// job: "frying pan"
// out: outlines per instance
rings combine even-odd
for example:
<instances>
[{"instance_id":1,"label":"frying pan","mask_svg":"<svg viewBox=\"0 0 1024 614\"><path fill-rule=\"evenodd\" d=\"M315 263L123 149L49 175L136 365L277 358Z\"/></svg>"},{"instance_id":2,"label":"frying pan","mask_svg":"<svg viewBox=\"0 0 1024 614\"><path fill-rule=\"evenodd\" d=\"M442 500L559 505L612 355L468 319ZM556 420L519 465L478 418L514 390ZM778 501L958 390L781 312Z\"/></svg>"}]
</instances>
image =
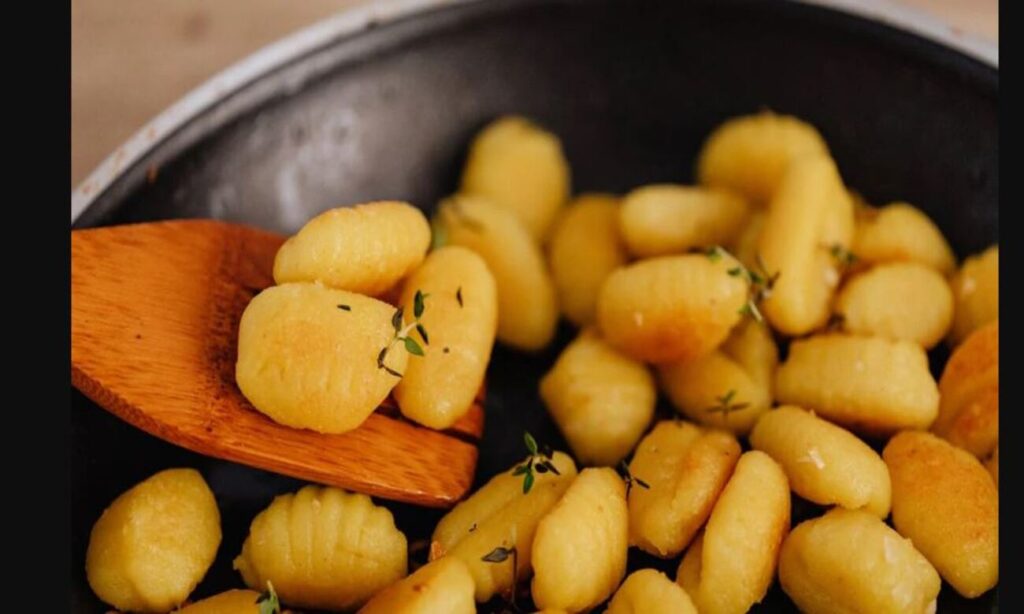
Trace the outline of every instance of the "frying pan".
<instances>
[{"instance_id":1,"label":"frying pan","mask_svg":"<svg viewBox=\"0 0 1024 614\"><path fill-rule=\"evenodd\" d=\"M328 207L376 199L404 199L428 210L454 189L466 147L475 131L501 113L527 114L559 135L572 166L574 191L623 191L650 182L692 182L695 156L705 135L725 118L766 108L803 117L821 130L848 184L874 204L903 199L924 209L940 225L960 258L998 241L998 73L992 48L923 21L913 28L929 37L817 4L748 1L508 0L471 1L391 0L330 19L267 49L222 74L155 119L102 164L72 195L73 228L159 219L205 217L243 222L288 234ZM80 613L106 612L85 581L84 556L91 525L114 496L158 470L173 466L195 466L207 478L221 506L224 536L218 557L194 598L242 585L231 566L254 515L276 495L299 487L294 480L184 451L134 429L72 392L73 610ZM556 447L566 446L539 399L535 384L574 333L564 324L550 349L531 356L497 346L490 370L485 432L476 480L481 483L521 458L523 430ZM411 543L427 538L440 513L387 503ZM947 584L940 595L939 612L995 612L998 590L972 601L961 599ZM776 585L755 612L796 611ZM630 566L656 566L674 576L676 561L661 562L631 551ZM821 511L795 499L793 523ZM500 602L480 611L499 611Z\"/></svg>"}]
</instances>

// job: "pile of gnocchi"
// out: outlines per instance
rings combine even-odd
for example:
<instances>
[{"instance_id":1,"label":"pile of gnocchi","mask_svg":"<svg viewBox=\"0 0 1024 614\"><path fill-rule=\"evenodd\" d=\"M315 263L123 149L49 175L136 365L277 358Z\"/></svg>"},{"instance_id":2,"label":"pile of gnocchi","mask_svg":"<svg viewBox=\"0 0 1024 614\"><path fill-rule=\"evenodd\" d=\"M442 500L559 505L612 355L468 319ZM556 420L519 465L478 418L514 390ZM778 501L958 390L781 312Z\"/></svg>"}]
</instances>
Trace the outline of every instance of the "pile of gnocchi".
<instances>
[{"instance_id":1,"label":"pile of gnocchi","mask_svg":"<svg viewBox=\"0 0 1024 614\"><path fill-rule=\"evenodd\" d=\"M805 121L767 111L726 121L709 135L698 156L696 185L648 184L621 195L590 193L571 197L570 168L557 137L523 117L503 117L474 138L457 193L441 201L431 221L407 203L379 202L332 210L316 217L283 245L274 264L275 285L254 297L240 321L237 384L256 409L284 425L335 434L356 428L390 394L406 417L429 428L448 428L466 412L483 381L495 340L517 351L536 352L551 344L562 316L579 330L535 387L568 446L556 451L526 433L523 459L493 477L439 520L422 557L396 524L391 511L364 495L313 485L277 497L254 518L234 563L242 588L189 603L221 544L218 503L200 474L190 469L163 470L119 496L93 526L85 564L90 585L102 600L124 612L264 613L290 608L371 613L469 613L496 601L516 611L741 614L762 601L775 582L803 613L935 613L940 589L976 599L998 583L998 245L958 262L941 231L923 211L903 201L874 207L846 186L821 134ZM626 566L630 548L670 562L676 573ZM930 371L928 350L951 350L937 377ZM818 510L794 526L793 501ZM675 415L656 410L662 397Z\"/></svg>"}]
</instances>

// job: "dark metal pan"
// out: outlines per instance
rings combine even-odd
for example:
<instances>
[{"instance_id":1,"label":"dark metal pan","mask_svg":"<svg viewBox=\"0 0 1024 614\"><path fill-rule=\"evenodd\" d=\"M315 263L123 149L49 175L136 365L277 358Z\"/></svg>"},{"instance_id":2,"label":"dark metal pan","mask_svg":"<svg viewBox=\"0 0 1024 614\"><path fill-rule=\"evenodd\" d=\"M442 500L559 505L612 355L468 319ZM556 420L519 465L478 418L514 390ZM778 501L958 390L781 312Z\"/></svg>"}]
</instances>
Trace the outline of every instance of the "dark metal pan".
<instances>
[{"instance_id":1,"label":"dark metal pan","mask_svg":"<svg viewBox=\"0 0 1024 614\"><path fill-rule=\"evenodd\" d=\"M622 191L654 181L692 182L695 155L704 137L722 119L766 107L810 120L824 133L846 181L873 203L904 199L926 210L942 228L961 258L998 240L998 72L991 49L941 33L958 50L907 31L825 7L793 2L505 0L449 2L384 2L319 24L227 71L145 127L73 193L73 227L184 217L213 217L288 232L329 206L385 198L406 199L428 210L454 187L468 140L486 121L509 111L531 116L560 135L572 165L574 190ZM195 595L204 596L242 584L231 565L253 516L276 494L298 487L294 480L186 452L131 428L74 392L72 472L74 611L105 612L84 581L84 554L91 525L114 496L158 470L172 466L198 467L214 489L222 511L224 538L218 559ZM565 445L539 400L535 384L572 333L566 326L552 349L533 356L498 348L490 372L486 427L477 481L508 467L522 455L522 430L556 446ZM428 536L439 513L389 504L411 542ZM968 602L944 585L938 612L995 612L998 591ZM757 611L793 611L793 605L776 586ZM674 575L676 562L660 563L631 553L631 566L655 565ZM798 501L797 514L816 513ZM936 36L935 24L915 29Z\"/></svg>"}]
</instances>

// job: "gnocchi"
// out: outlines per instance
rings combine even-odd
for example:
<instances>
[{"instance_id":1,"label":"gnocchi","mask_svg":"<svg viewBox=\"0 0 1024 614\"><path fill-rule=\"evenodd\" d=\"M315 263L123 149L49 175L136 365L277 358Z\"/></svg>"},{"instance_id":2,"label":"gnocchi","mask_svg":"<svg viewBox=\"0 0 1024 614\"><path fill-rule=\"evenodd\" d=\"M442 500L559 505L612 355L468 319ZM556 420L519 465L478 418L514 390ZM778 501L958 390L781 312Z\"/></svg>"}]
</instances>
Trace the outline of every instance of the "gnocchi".
<instances>
[{"instance_id":1,"label":"gnocchi","mask_svg":"<svg viewBox=\"0 0 1024 614\"><path fill-rule=\"evenodd\" d=\"M260 590L271 581L282 602L301 608L346 610L358 607L380 590L407 576L407 544L405 535L396 528L390 510L373 504L367 495L349 493L337 488L309 485L296 492L279 496L253 520L239 555L232 562L249 588Z\"/></svg>"},{"instance_id":2,"label":"gnocchi","mask_svg":"<svg viewBox=\"0 0 1024 614\"><path fill-rule=\"evenodd\" d=\"M716 502L703 532L688 549L679 567L677 580L692 598L701 614L743 614L763 599L774 578L780 546L789 529L790 517L790 503L789 486L784 471L766 454L755 450L744 453L736 464L735 471Z\"/></svg>"},{"instance_id":3,"label":"gnocchi","mask_svg":"<svg viewBox=\"0 0 1024 614\"><path fill-rule=\"evenodd\" d=\"M840 279L840 265L832 255L833 251L846 249L850 245L853 222L853 207L834 162L827 156L811 156L799 159L790 164L773 196L758 244L759 254L766 268L763 274L770 277L778 274L777 280L763 304L764 314L773 327L784 334L793 336L805 334L824 325L829 317L831 299Z\"/></svg>"},{"instance_id":4,"label":"gnocchi","mask_svg":"<svg viewBox=\"0 0 1024 614\"><path fill-rule=\"evenodd\" d=\"M656 394L654 381L646 366L619 353L604 342L594 331L586 329L563 350L550 371L541 379L539 388L541 397L578 460L584 464L614 466L631 451L646 429L654 413Z\"/></svg>"},{"instance_id":5,"label":"gnocchi","mask_svg":"<svg viewBox=\"0 0 1024 614\"><path fill-rule=\"evenodd\" d=\"M619 215L619 222L623 238L631 254L641 258L681 253L696 247L705 247L730 242L740 230L748 216L748 205L742 197L725 190L669 184L654 184L635 189L624 197Z\"/></svg>"},{"instance_id":6,"label":"gnocchi","mask_svg":"<svg viewBox=\"0 0 1024 614\"><path fill-rule=\"evenodd\" d=\"M91 530L86 555L86 574L89 585L101 600L121 610L139 612L166 612L182 603L199 583L214 560L221 539L220 516L214 496L200 474L192 469L164 469L119 495L104 511Z\"/></svg>"},{"instance_id":7,"label":"gnocchi","mask_svg":"<svg viewBox=\"0 0 1024 614\"><path fill-rule=\"evenodd\" d=\"M911 541L902 537L876 516L865 512L836 508L819 517L803 522L795 528L783 542L779 563L779 580L784 591L793 599L800 611L809 614L831 614L835 612L893 614L934 612L941 584L939 575L925 557L915 549Z\"/></svg>"},{"instance_id":8,"label":"gnocchi","mask_svg":"<svg viewBox=\"0 0 1024 614\"><path fill-rule=\"evenodd\" d=\"M996 320L974 331L954 350L946 364L939 381L940 402L938 416L931 428L934 433L980 458L986 458L998 445L999 427L999 326Z\"/></svg>"},{"instance_id":9,"label":"gnocchi","mask_svg":"<svg viewBox=\"0 0 1024 614\"><path fill-rule=\"evenodd\" d=\"M497 119L482 130L474 139L462 174L460 192L467 195L479 195L511 211L521 220L534 238L539 241L544 239L559 210L568 198L570 186L570 170L558 138L523 117L509 116Z\"/></svg>"},{"instance_id":10,"label":"gnocchi","mask_svg":"<svg viewBox=\"0 0 1024 614\"><path fill-rule=\"evenodd\" d=\"M627 263L628 255L619 231L619 200L615 196L603 194L585 194L576 198L565 210L556 223L550 238L548 250L552 278L558 293L558 303L563 315L578 327L593 323L597 296L603 282L612 271Z\"/></svg>"},{"instance_id":11,"label":"gnocchi","mask_svg":"<svg viewBox=\"0 0 1024 614\"><path fill-rule=\"evenodd\" d=\"M940 230L928 216L908 203L896 202L878 209L860 206L853 247L853 251L861 262L870 265L893 262L916 262L929 267L944 275L951 273L956 264L953 252Z\"/></svg>"},{"instance_id":12,"label":"gnocchi","mask_svg":"<svg viewBox=\"0 0 1024 614\"><path fill-rule=\"evenodd\" d=\"M776 374L776 398L780 403L797 405L815 411L825 418L858 433L869 435L890 435L902 429L927 429L938 414L939 390L929 370L927 356L921 346L907 341L893 341L881 338L835 334L823 334L792 342L787 361L780 365Z\"/></svg>"},{"instance_id":13,"label":"gnocchi","mask_svg":"<svg viewBox=\"0 0 1024 614\"><path fill-rule=\"evenodd\" d=\"M648 484L649 488L633 487L628 495L630 542L642 550L662 558L672 558L684 550L707 519L727 482L741 453L740 445L732 435L721 431L702 429L690 423L678 421L662 421L641 441L629 466L632 475Z\"/></svg>"},{"instance_id":14,"label":"gnocchi","mask_svg":"<svg viewBox=\"0 0 1024 614\"><path fill-rule=\"evenodd\" d=\"M845 285L836 298L835 312L839 315L843 330L858 334L879 336L897 340L909 340L929 350L945 337L953 319L953 296L947 281L935 270L921 264L910 262L899 262L875 266L868 271L856 276Z\"/></svg>"},{"instance_id":15,"label":"gnocchi","mask_svg":"<svg viewBox=\"0 0 1024 614\"><path fill-rule=\"evenodd\" d=\"M697 169L697 175L701 184L735 190L753 202L765 205L771 200L792 160L809 155L826 155L828 151L825 141L813 126L795 117L765 111L760 113L729 119L716 128L706 140L699 154Z\"/></svg>"},{"instance_id":16,"label":"gnocchi","mask_svg":"<svg viewBox=\"0 0 1024 614\"><path fill-rule=\"evenodd\" d=\"M766 210L758 209L751 212L742 228L736 235L730 245L730 250L739 261L750 270L758 268L759 252L759 244L767 216Z\"/></svg>"},{"instance_id":17,"label":"gnocchi","mask_svg":"<svg viewBox=\"0 0 1024 614\"><path fill-rule=\"evenodd\" d=\"M468 248L481 256L495 278L498 301L497 339L517 349L530 351L544 348L553 338L559 314L555 289L540 248L520 221L511 212L484 199L461 196L454 196L442 202L439 209L439 219L448 243Z\"/></svg>"},{"instance_id":18,"label":"gnocchi","mask_svg":"<svg viewBox=\"0 0 1024 614\"><path fill-rule=\"evenodd\" d=\"M892 481L892 522L898 533L912 540L915 546L934 566L942 577L960 594L969 598L977 597L996 585L999 573L999 526L998 491L991 477L979 461L967 452L929 433L907 430L891 438L882 453L890 472Z\"/></svg>"},{"instance_id":19,"label":"gnocchi","mask_svg":"<svg viewBox=\"0 0 1024 614\"><path fill-rule=\"evenodd\" d=\"M233 589L215 595L189 605L179 610L175 610L176 614L260 614L260 609L256 602L260 599L261 594L253 590L241 589Z\"/></svg>"},{"instance_id":20,"label":"gnocchi","mask_svg":"<svg viewBox=\"0 0 1024 614\"><path fill-rule=\"evenodd\" d=\"M562 609L568 612L588 611L610 597L625 575L628 541L628 516L625 485L617 473L611 468L588 468L582 470L548 514L539 522L533 542L531 556L534 573L531 589L537 607Z\"/></svg>"},{"instance_id":21,"label":"gnocchi","mask_svg":"<svg viewBox=\"0 0 1024 614\"><path fill-rule=\"evenodd\" d=\"M540 521L556 504L576 476L576 466L568 455L555 451L550 460L558 470L558 475L551 472L538 474L528 493L524 493L523 477L510 471L499 474L444 516L435 528L432 539L431 560L444 556L458 557L465 563L474 579L476 602L485 602L495 595L510 592L517 580L526 578L532 564L531 555L535 532ZM497 547L515 549L516 556L493 562L482 560Z\"/></svg>"},{"instance_id":22,"label":"gnocchi","mask_svg":"<svg viewBox=\"0 0 1024 614\"><path fill-rule=\"evenodd\" d=\"M742 279L727 272L738 263L732 257L724 255L715 259L699 253L647 259L616 270L608 276L599 294L597 306L597 322L604 337L613 347L638 360L656 363L689 360L709 353L724 341L733 326L739 322L741 309L747 300L748 286Z\"/></svg>"},{"instance_id":23,"label":"gnocchi","mask_svg":"<svg viewBox=\"0 0 1024 614\"><path fill-rule=\"evenodd\" d=\"M328 210L313 218L281 246L274 261L273 276L276 284L296 282L319 282L328 287L362 294L375 295L385 292L419 265L425 256L431 240L430 225L421 211L408 203L393 201L382 201Z\"/></svg>"},{"instance_id":24,"label":"gnocchi","mask_svg":"<svg viewBox=\"0 0 1024 614\"><path fill-rule=\"evenodd\" d=\"M768 454L782 466L794 493L819 505L838 505L847 509L863 509L883 519L890 513L891 487L888 469L878 454L862 441L849 432L795 406L782 406L763 415L750 435L751 446Z\"/></svg>"},{"instance_id":25,"label":"gnocchi","mask_svg":"<svg viewBox=\"0 0 1024 614\"><path fill-rule=\"evenodd\" d=\"M998 319L999 301L999 253L998 246L992 246L980 254L967 258L950 281L954 297L954 317L949 339L952 346L957 345L976 329L989 322Z\"/></svg>"},{"instance_id":26,"label":"gnocchi","mask_svg":"<svg viewBox=\"0 0 1024 614\"><path fill-rule=\"evenodd\" d=\"M391 371L378 367L377 357L383 349L391 347L395 332L391 322L395 308L373 298L312 283L295 283L270 287L253 298L242 315L239 328L236 380L241 391L254 407L278 423L297 428L305 428L325 433L342 433L356 428L372 413L394 388L409 359L407 352L397 347L387 352L382 363Z\"/></svg>"},{"instance_id":27,"label":"gnocchi","mask_svg":"<svg viewBox=\"0 0 1024 614\"><path fill-rule=\"evenodd\" d=\"M993 453L985 463L985 467L990 473L998 490L999 482L999 450L997 446Z\"/></svg>"},{"instance_id":28,"label":"gnocchi","mask_svg":"<svg viewBox=\"0 0 1024 614\"><path fill-rule=\"evenodd\" d=\"M444 557L427 564L405 578L378 592L359 610L359 614L432 614L436 613L455 614L475 614L474 589L473 579L467 567L460 559L453 557Z\"/></svg>"},{"instance_id":29,"label":"gnocchi","mask_svg":"<svg viewBox=\"0 0 1024 614\"><path fill-rule=\"evenodd\" d=\"M403 376L394 389L394 395L403 415L416 422L435 429L447 429L464 415L471 406L483 382L497 330L498 310L496 283L485 262L474 252L458 246L445 246L431 253L422 266L407 279L400 303L408 321L415 315L415 296L418 291L423 299L423 312L419 320L429 337L421 339L424 356L409 360Z\"/></svg>"},{"instance_id":30,"label":"gnocchi","mask_svg":"<svg viewBox=\"0 0 1024 614\"><path fill-rule=\"evenodd\" d=\"M662 387L674 406L688 418L703 425L730 431L737 435L746 435L757 420L772 404L774 371L778 361L778 353L771 333L765 325L749 319L737 326L720 348L706 355L695 359L659 365L658 372Z\"/></svg>"},{"instance_id":31,"label":"gnocchi","mask_svg":"<svg viewBox=\"0 0 1024 614\"><path fill-rule=\"evenodd\" d=\"M671 580L664 574L653 569L641 569L630 574L616 592L609 604L605 614L697 614L697 610L689 596L679 585Z\"/></svg>"}]
</instances>

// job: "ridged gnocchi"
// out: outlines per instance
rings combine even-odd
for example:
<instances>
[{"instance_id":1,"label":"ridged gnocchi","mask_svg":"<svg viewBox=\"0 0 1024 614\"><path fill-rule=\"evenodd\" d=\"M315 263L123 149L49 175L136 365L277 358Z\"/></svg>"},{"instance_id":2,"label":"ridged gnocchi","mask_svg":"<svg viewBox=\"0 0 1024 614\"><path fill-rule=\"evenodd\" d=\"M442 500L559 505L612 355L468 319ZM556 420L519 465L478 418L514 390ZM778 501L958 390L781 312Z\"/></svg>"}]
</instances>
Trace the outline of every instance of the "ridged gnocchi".
<instances>
[{"instance_id":1,"label":"ridged gnocchi","mask_svg":"<svg viewBox=\"0 0 1024 614\"><path fill-rule=\"evenodd\" d=\"M359 610L359 614L475 614L474 589L473 579L467 567L460 559L453 557L444 557L427 564L405 578L391 585L377 593Z\"/></svg>"},{"instance_id":2,"label":"ridged gnocchi","mask_svg":"<svg viewBox=\"0 0 1024 614\"><path fill-rule=\"evenodd\" d=\"M295 282L319 282L328 287L362 294L377 295L389 289L421 263L432 240L429 223L421 211L408 203L393 201L380 201L353 206L330 209L313 218L281 246L275 258L273 275L276 284Z\"/></svg>"},{"instance_id":3,"label":"ridged gnocchi","mask_svg":"<svg viewBox=\"0 0 1024 614\"><path fill-rule=\"evenodd\" d=\"M616 592L609 604L605 614L697 614L697 610L689 596L682 587L668 578L665 574L653 569L641 569L630 574Z\"/></svg>"},{"instance_id":4,"label":"ridged gnocchi","mask_svg":"<svg viewBox=\"0 0 1024 614\"><path fill-rule=\"evenodd\" d=\"M997 447L999 438L999 323L995 320L974 331L954 350L946 364L939 381L940 402L938 416L931 428L934 433L980 458L985 458Z\"/></svg>"},{"instance_id":5,"label":"ridged gnocchi","mask_svg":"<svg viewBox=\"0 0 1024 614\"><path fill-rule=\"evenodd\" d=\"M950 283L954 297L954 317L949 339L952 346L959 344L972 332L986 323L998 319L999 309L999 250L997 245L989 248L980 254L967 258L951 279Z\"/></svg>"},{"instance_id":6,"label":"ridged gnocchi","mask_svg":"<svg viewBox=\"0 0 1024 614\"><path fill-rule=\"evenodd\" d=\"M550 236L548 251L551 274L558 293L558 303L562 313L568 320L578 326L584 326L593 322L598 292L606 277L615 269L628 263L628 255L619 231L619 198L606 194L583 194L574 199L559 217Z\"/></svg>"},{"instance_id":7,"label":"ridged gnocchi","mask_svg":"<svg viewBox=\"0 0 1024 614\"><path fill-rule=\"evenodd\" d=\"M889 515L891 499L891 486L888 469L878 454L853 434L800 408L793 406L783 406L762 415L750 435L751 446L766 453L782 466L794 493L819 505L838 505L847 509L863 509L883 519Z\"/></svg>"},{"instance_id":8,"label":"ridged gnocchi","mask_svg":"<svg viewBox=\"0 0 1024 614\"><path fill-rule=\"evenodd\" d=\"M692 248L728 243L738 234L748 216L749 206L742 197L727 190L669 184L655 184L634 189L623 198L619 219L622 236L631 254L641 258L682 253Z\"/></svg>"},{"instance_id":9,"label":"ridged gnocchi","mask_svg":"<svg viewBox=\"0 0 1024 614\"><path fill-rule=\"evenodd\" d=\"M403 533L397 529L390 511L374 504L366 495L349 493L337 488L309 485L296 492L276 497L271 504L254 518L240 553L232 563L250 589L261 590L271 581L282 602L300 608L346 610L358 607L380 590L407 576L407 541Z\"/></svg>"},{"instance_id":10,"label":"ridged gnocchi","mask_svg":"<svg viewBox=\"0 0 1024 614\"><path fill-rule=\"evenodd\" d=\"M460 192L469 195L480 195L513 212L518 217L536 240L544 239L560 208L568 199L570 187L570 170L558 138L525 118L516 116L506 116L493 121L474 138L462 174Z\"/></svg>"},{"instance_id":11,"label":"ridged gnocchi","mask_svg":"<svg viewBox=\"0 0 1024 614\"><path fill-rule=\"evenodd\" d=\"M936 601L941 585L939 576L925 557L915 549L911 541L902 537L876 516L865 512L836 508L819 517L806 521L795 527L783 543L779 563L779 578L782 588L805 614L861 613L868 614L927 614L935 612Z\"/></svg>"},{"instance_id":12,"label":"ridged gnocchi","mask_svg":"<svg viewBox=\"0 0 1024 614\"><path fill-rule=\"evenodd\" d=\"M544 348L553 338L559 315L555 288L540 248L519 219L510 211L482 198L457 195L447 199L439 205L438 220L448 243L467 247L481 256L496 280L498 301L498 340L518 349L530 351Z\"/></svg>"},{"instance_id":13,"label":"ridged gnocchi","mask_svg":"<svg viewBox=\"0 0 1024 614\"><path fill-rule=\"evenodd\" d=\"M342 433L358 427L388 395L400 378L377 366L379 352L391 344L395 332L391 321L396 308L373 298L312 283L293 283L270 287L253 298L244 311L239 326L236 380L241 391L254 407L278 423L297 428L305 428L325 433ZM385 355L384 364L399 374L404 371L410 356L404 349L397 347Z\"/></svg>"},{"instance_id":14,"label":"ridged gnocchi","mask_svg":"<svg viewBox=\"0 0 1024 614\"><path fill-rule=\"evenodd\" d=\"M953 318L953 294L945 278L932 268L913 262L897 262L876 266L852 278L837 294L834 311L840 316L843 330L857 334L874 335L897 340L909 340L929 350L945 337Z\"/></svg>"},{"instance_id":15,"label":"ridged gnocchi","mask_svg":"<svg viewBox=\"0 0 1024 614\"><path fill-rule=\"evenodd\" d=\"M731 189L745 196L754 203L767 204L775 193L784 174L793 160L806 155L827 155L828 149L822 137L813 126L795 117L764 111L756 114L737 117L725 121L714 130L703 145L698 158L697 175L701 184Z\"/></svg>"},{"instance_id":16,"label":"ridged gnocchi","mask_svg":"<svg viewBox=\"0 0 1024 614\"><path fill-rule=\"evenodd\" d=\"M758 245L758 252L767 270L762 273L767 276L779 275L777 280L763 304L764 315L776 330L791 336L806 334L825 324L829 318L831 299L840 279L841 265L832 254L834 250L847 249L852 241L853 207L834 162L826 155L799 158L789 165L772 199Z\"/></svg>"},{"instance_id":17,"label":"ridged gnocchi","mask_svg":"<svg viewBox=\"0 0 1024 614\"><path fill-rule=\"evenodd\" d=\"M649 484L649 489L634 485L628 495L630 543L649 553L662 558L671 558L683 551L706 520L726 484L741 453L741 448L735 437L722 431L702 429L690 423L679 421L662 421L641 441L629 466L632 476Z\"/></svg>"},{"instance_id":18,"label":"ridged gnocchi","mask_svg":"<svg viewBox=\"0 0 1024 614\"><path fill-rule=\"evenodd\" d=\"M774 374L778 361L778 352L770 331L764 324L749 319L739 324L717 350L695 359L658 365L659 382L674 406L688 418L700 424L723 429L738 435L746 435L757 420L772 404ZM725 404L730 408L722 409Z\"/></svg>"},{"instance_id":19,"label":"ridged gnocchi","mask_svg":"<svg viewBox=\"0 0 1024 614\"><path fill-rule=\"evenodd\" d=\"M628 544L628 516L625 484L618 474L611 468L588 468L581 471L558 502L538 525L532 546L532 562L534 573L531 590L534 601L540 608L556 608L571 612L588 611L610 597L625 575Z\"/></svg>"},{"instance_id":20,"label":"ridged gnocchi","mask_svg":"<svg viewBox=\"0 0 1024 614\"><path fill-rule=\"evenodd\" d=\"M613 347L638 360L657 363L694 359L710 352L723 342L741 316L740 311L749 296L747 282L727 272L739 263L727 254L715 259L702 254L688 254L647 259L616 270L608 276L599 294L597 306L597 322L604 337Z\"/></svg>"},{"instance_id":21,"label":"ridged gnocchi","mask_svg":"<svg viewBox=\"0 0 1024 614\"><path fill-rule=\"evenodd\" d=\"M645 365L621 354L607 344L591 329L586 329L562 351L551 370L541 379L539 388L541 397L577 459L584 465L614 465L627 456L648 426L654 413L656 394L654 379Z\"/></svg>"},{"instance_id":22,"label":"ridged gnocchi","mask_svg":"<svg viewBox=\"0 0 1024 614\"><path fill-rule=\"evenodd\" d=\"M928 216L908 203L896 202L880 208L859 207L853 250L859 261L868 265L891 262L916 262L930 267L944 275L951 273L956 264L953 252L941 231Z\"/></svg>"},{"instance_id":23,"label":"ridged gnocchi","mask_svg":"<svg viewBox=\"0 0 1024 614\"><path fill-rule=\"evenodd\" d=\"M913 541L914 545L934 566L942 577L960 594L969 598L977 597L996 585L999 574L999 518L998 491L991 477L979 461L969 453L929 433L908 430L893 437L882 452L892 480L892 522L898 532Z\"/></svg>"},{"instance_id":24,"label":"ridged gnocchi","mask_svg":"<svg viewBox=\"0 0 1024 614\"><path fill-rule=\"evenodd\" d=\"M513 589L514 579L525 580L531 568L531 555L535 532L540 521L555 505L578 474L575 465L569 455L555 451L551 460L560 474L549 472L538 474L528 493L524 494L524 478L509 471L499 474L444 516L435 528L432 539L431 559L446 556L457 557L465 563L474 579L476 602L485 602L496 594L504 594ZM498 547L515 549L517 555L500 562L483 561L484 557Z\"/></svg>"},{"instance_id":25,"label":"ridged gnocchi","mask_svg":"<svg viewBox=\"0 0 1024 614\"><path fill-rule=\"evenodd\" d=\"M701 614L743 614L763 599L774 578L780 546L790 527L790 497L787 479L781 467L765 453L755 450L744 453L736 464L733 474L716 502L703 532L688 549L678 569L677 581L693 599Z\"/></svg>"},{"instance_id":26,"label":"ridged gnocchi","mask_svg":"<svg viewBox=\"0 0 1024 614\"><path fill-rule=\"evenodd\" d=\"M86 574L89 585L99 598L120 610L139 612L166 612L182 603L199 583L214 560L221 539L220 516L214 496L200 474L195 469L164 469L119 495L104 511L92 528L86 554Z\"/></svg>"},{"instance_id":27,"label":"ridged gnocchi","mask_svg":"<svg viewBox=\"0 0 1024 614\"><path fill-rule=\"evenodd\" d=\"M780 365L776 373L776 399L779 403L796 405L816 412L825 418L858 433L868 435L889 435L903 429L927 429L938 414L939 390L929 370L927 356L921 346L907 341L893 341L881 338L838 334L823 334L792 342L786 362Z\"/></svg>"},{"instance_id":28,"label":"ridged gnocchi","mask_svg":"<svg viewBox=\"0 0 1024 614\"><path fill-rule=\"evenodd\" d=\"M425 356L409 359L403 375L394 390L394 395L403 415L416 422L435 429L447 429L467 412L482 385L496 335L498 316L497 291L495 281L486 264L476 253L460 246L445 246L431 253L420 268L407 279L400 302L408 324L415 315L415 294L420 291L423 298L423 313L419 320L428 334L428 339L422 339L419 333L410 333L420 338Z\"/></svg>"},{"instance_id":29,"label":"ridged gnocchi","mask_svg":"<svg viewBox=\"0 0 1024 614\"><path fill-rule=\"evenodd\" d=\"M252 590L242 589L232 589L207 598L175 611L176 614L260 614L257 602L262 594Z\"/></svg>"}]
</instances>

